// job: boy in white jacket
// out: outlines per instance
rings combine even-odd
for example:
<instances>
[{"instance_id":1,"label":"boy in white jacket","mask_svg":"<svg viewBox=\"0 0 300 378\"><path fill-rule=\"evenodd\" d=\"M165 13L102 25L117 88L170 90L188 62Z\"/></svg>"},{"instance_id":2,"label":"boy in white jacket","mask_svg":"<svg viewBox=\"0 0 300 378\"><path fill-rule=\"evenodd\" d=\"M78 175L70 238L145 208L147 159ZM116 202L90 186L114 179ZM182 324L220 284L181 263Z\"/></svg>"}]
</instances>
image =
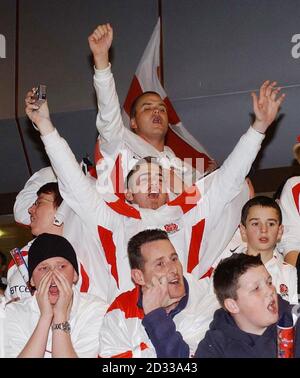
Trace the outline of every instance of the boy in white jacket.
<instances>
[{"instance_id":1,"label":"boy in white jacket","mask_svg":"<svg viewBox=\"0 0 300 378\"><path fill-rule=\"evenodd\" d=\"M9 303L6 307L6 321L4 333L5 357L70 357L96 357L98 349L98 337L103 318L107 308L106 303L99 298L85 293L80 293L75 286L78 279L79 269L75 252L71 244L63 237L58 235L43 233L36 238L29 249L28 260L28 268L30 284L35 288L34 295L16 302Z\"/></svg>"},{"instance_id":2,"label":"boy in white jacket","mask_svg":"<svg viewBox=\"0 0 300 378\"><path fill-rule=\"evenodd\" d=\"M289 264L283 261L283 257L276 248L276 244L280 241L284 231L282 223L282 216L280 208L276 201L271 198L263 196L257 196L247 202L244 206L242 210L240 230L243 241L248 244L244 252L250 255L261 255L261 259L269 273L271 274L273 284L282 298L288 301L292 304L298 304L297 279L297 272L296 268Z\"/></svg>"}]
</instances>

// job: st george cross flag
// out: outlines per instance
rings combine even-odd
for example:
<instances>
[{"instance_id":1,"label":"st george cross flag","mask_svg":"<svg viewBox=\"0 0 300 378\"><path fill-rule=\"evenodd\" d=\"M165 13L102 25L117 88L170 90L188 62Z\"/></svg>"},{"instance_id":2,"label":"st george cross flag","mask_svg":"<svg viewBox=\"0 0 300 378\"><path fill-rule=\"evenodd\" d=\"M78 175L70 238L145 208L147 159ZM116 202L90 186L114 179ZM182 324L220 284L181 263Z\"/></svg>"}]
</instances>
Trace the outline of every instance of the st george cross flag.
<instances>
[{"instance_id":1,"label":"st george cross flag","mask_svg":"<svg viewBox=\"0 0 300 378\"><path fill-rule=\"evenodd\" d=\"M187 158L192 158L192 164L196 168L196 159L201 157L204 161L204 171L206 171L212 159L208 154L204 148L185 128L168 98L166 93L159 80L158 76L160 61L160 18L158 20L148 44L144 52L133 79L122 109L122 114L124 125L129 128L129 117L131 105L136 97L146 91L154 91L158 93L167 105L169 121L169 128L166 137L166 145L170 147L178 157L182 159Z\"/></svg>"}]
</instances>

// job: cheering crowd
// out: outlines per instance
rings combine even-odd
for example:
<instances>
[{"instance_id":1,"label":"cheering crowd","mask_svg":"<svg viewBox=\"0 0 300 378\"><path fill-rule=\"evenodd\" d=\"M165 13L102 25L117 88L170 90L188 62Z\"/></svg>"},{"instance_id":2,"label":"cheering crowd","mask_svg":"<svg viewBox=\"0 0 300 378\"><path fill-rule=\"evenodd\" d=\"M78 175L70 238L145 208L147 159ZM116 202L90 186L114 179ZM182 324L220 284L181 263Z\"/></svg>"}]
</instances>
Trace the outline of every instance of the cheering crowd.
<instances>
[{"instance_id":1,"label":"cheering crowd","mask_svg":"<svg viewBox=\"0 0 300 378\"><path fill-rule=\"evenodd\" d=\"M25 100L26 114L39 134L52 165L34 173L17 197L14 208L15 221L30 226L33 238L8 265L6 291L0 299L0 357L195 357L199 358L236 357L279 357L285 350L278 340L279 327L293 328L292 353L295 358L300 356L298 316L300 229L299 201L300 176L288 179L278 199L255 195L251 182L247 176L264 140L265 134L276 118L285 97L275 81L264 81L258 94L252 93L254 121L250 128L242 124L241 137L222 165L201 172L177 157L165 143L168 126L167 105L157 92L146 92L133 100L130 115L130 130L124 127L108 54L113 40L113 29L108 23L97 27L88 39L94 62L94 83L98 105L96 124L98 132L96 171L83 170L66 142L52 123L47 101L36 103L34 87L27 94Z\"/></svg>"}]
</instances>

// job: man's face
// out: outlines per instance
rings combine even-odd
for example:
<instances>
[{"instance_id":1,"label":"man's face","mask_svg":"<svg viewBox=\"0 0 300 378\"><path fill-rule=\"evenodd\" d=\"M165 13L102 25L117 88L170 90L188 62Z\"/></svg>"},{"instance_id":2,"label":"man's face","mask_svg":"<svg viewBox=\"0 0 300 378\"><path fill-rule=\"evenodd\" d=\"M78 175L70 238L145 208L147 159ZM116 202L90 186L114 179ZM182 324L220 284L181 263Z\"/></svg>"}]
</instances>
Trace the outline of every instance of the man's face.
<instances>
[{"instance_id":1,"label":"man's face","mask_svg":"<svg viewBox=\"0 0 300 378\"><path fill-rule=\"evenodd\" d=\"M146 243L141 247L141 252L144 262L144 266L141 272L143 279L142 285L147 285L151 284L154 275L158 280L164 276L167 277L169 297L171 298L182 298L185 294L185 289L184 285L182 264L180 262L177 254L172 244L169 240L159 240Z\"/></svg>"},{"instance_id":2,"label":"man's face","mask_svg":"<svg viewBox=\"0 0 300 378\"><path fill-rule=\"evenodd\" d=\"M255 254L262 252L273 251L277 243L280 239L282 235L283 230L283 226L279 224L279 218L276 209L269 207L263 207L258 205L250 207L248 215L246 219L246 226L241 225L240 228L242 237L245 242L247 242L248 248L248 252Z\"/></svg>"},{"instance_id":3,"label":"man's face","mask_svg":"<svg viewBox=\"0 0 300 378\"><path fill-rule=\"evenodd\" d=\"M278 303L276 290L272 283L272 279L265 267L262 264L261 266L253 267L249 269L240 277L238 282L239 286L237 293L237 298L236 303L239 310L235 318L240 328L246 332L257 334L262 334L267 327L277 322L278 320Z\"/></svg>"},{"instance_id":4,"label":"man's face","mask_svg":"<svg viewBox=\"0 0 300 378\"><path fill-rule=\"evenodd\" d=\"M73 283L75 283L78 277L78 276L73 266L69 261L62 257L54 257L45 260L38 264L34 270L32 276L31 281L32 285L38 289L40 285L42 279L49 271L52 272L56 270L63 274L66 279L69 286L71 287ZM55 283L52 277L49 282L48 295L49 300L52 305L56 303L59 297L59 289Z\"/></svg>"},{"instance_id":5,"label":"man's face","mask_svg":"<svg viewBox=\"0 0 300 378\"><path fill-rule=\"evenodd\" d=\"M51 230L54 226L53 224L56 211L54 204L54 194L41 193L38 197L36 201L28 210L30 217L30 221L31 221L30 225L32 234L36 236L46 232L51 232Z\"/></svg>"},{"instance_id":6,"label":"man's face","mask_svg":"<svg viewBox=\"0 0 300 378\"><path fill-rule=\"evenodd\" d=\"M151 143L152 138L160 140L164 138L167 132L168 128L168 120L167 109L165 104L159 95L153 94L145 94L138 100L136 108L136 112L135 116L131 121L131 127L135 133Z\"/></svg>"},{"instance_id":7,"label":"man's face","mask_svg":"<svg viewBox=\"0 0 300 378\"><path fill-rule=\"evenodd\" d=\"M128 191L126 194L126 199L131 202L139 205L140 208L156 209L160 207L166 203L168 199L168 195L164 182L161 169L159 165L152 163L146 163L139 166L135 173L130 177L128 185L129 186Z\"/></svg>"}]
</instances>

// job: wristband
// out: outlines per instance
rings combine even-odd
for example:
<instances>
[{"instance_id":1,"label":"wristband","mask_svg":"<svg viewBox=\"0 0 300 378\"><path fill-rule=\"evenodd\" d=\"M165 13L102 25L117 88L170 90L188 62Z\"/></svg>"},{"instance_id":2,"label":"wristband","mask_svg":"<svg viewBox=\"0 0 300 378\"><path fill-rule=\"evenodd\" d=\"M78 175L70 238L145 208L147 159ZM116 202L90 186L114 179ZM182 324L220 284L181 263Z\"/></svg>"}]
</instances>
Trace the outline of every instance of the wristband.
<instances>
[{"instance_id":1,"label":"wristband","mask_svg":"<svg viewBox=\"0 0 300 378\"><path fill-rule=\"evenodd\" d=\"M67 321L60 323L52 324L52 331L59 330L61 330L69 334L70 334L71 330L70 323Z\"/></svg>"}]
</instances>

